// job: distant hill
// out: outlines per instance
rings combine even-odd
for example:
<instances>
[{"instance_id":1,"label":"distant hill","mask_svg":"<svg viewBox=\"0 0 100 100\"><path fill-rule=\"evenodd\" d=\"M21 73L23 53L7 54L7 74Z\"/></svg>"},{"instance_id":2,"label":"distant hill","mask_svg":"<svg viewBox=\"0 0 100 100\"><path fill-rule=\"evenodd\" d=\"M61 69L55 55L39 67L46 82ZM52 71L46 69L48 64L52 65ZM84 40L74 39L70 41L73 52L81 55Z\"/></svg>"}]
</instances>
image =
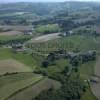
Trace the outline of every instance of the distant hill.
<instances>
[{"instance_id":1,"label":"distant hill","mask_svg":"<svg viewBox=\"0 0 100 100\"><path fill-rule=\"evenodd\" d=\"M12 3L4 4L0 4L0 14L4 13L19 12L31 12L36 14L37 15L41 15L39 16L44 15L52 14L50 15L52 15L56 13L63 12L61 11L66 11L70 10L71 11L75 11L81 9L90 8L88 7L92 8L91 7L93 8L94 7L99 7L100 5L100 3L84 2L64 2L48 3L50 2L42 3L34 3L26 2L23 2L19 3ZM7 2L10 2L15 0L7 0ZM0 1L1 2L6 2L5 0L4 1ZM23 1L28 1L26 0L25 0Z\"/></svg>"}]
</instances>

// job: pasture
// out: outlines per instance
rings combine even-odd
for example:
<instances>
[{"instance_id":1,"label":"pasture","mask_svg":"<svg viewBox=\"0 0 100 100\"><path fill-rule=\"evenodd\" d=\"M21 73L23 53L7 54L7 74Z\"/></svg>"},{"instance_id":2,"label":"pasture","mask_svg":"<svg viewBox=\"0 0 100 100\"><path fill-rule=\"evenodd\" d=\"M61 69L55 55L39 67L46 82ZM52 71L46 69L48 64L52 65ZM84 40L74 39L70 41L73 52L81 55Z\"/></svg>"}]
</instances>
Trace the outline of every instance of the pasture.
<instances>
[{"instance_id":1,"label":"pasture","mask_svg":"<svg viewBox=\"0 0 100 100\"><path fill-rule=\"evenodd\" d=\"M47 90L53 87L55 89L59 89L61 86L61 84L57 81L50 79L46 78L42 80L36 84L31 86L28 88L16 94L8 99L9 100L32 100L32 98L36 96L41 92L45 90Z\"/></svg>"},{"instance_id":2,"label":"pasture","mask_svg":"<svg viewBox=\"0 0 100 100\"><path fill-rule=\"evenodd\" d=\"M14 31L20 31L20 32L32 30L33 26L29 25L30 26L26 25L0 25L0 28L5 30L8 29Z\"/></svg>"},{"instance_id":3,"label":"pasture","mask_svg":"<svg viewBox=\"0 0 100 100\"><path fill-rule=\"evenodd\" d=\"M93 94L90 88L89 87L83 95L81 99L82 100L97 100L97 99Z\"/></svg>"},{"instance_id":4,"label":"pasture","mask_svg":"<svg viewBox=\"0 0 100 100\"><path fill-rule=\"evenodd\" d=\"M32 69L28 66L26 66L26 65L22 63L17 61L18 60L9 59L7 60L0 60L0 74L10 73L19 72L32 72Z\"/></svg>"},{"instance_id":5,"label":"pasture","mask_svg":"<svg viewBox=\"0 0 100 100\"><path fill-rule=\"evenodd\" d=\"M34 84L43 78L42 76L33 74L34 73L18 73L20 74L15 74L11 75L3 76L0 77L0 100L4 100L8 98L10 96L19 91L20 91L25 88L33 84Z\"/></svg>"},{"instance_id":6,"label":"pasture","mask_svg":"<svg viewBox=\"0 0 100 100\"><path fill-rule=\"evenodd\" d=\"M26 69L27 65L29 70L30 68L32 71L36 68L37 64L37 61L30 55L22 53L16 53L12 52L12 49L2 48L0 48L0 60L3 61L1 60L6 60L13 59L14 62L14 59L16 63L16 61L23 64L22 65L24 64L26 67L25 66L26 70L27 68ZM24 69L24 67L22 68Z\"/></svg>"},{"instance_id":7,"label":"pasture","mask_svg":"<svg viewBox=\"0 0 100 100\"><path fill-rule=\"evenodd\" d=\"M48 53L52 51L52 48L55 48L55 50L59 49L63 49L64 48L69 51L72 51L78 48L81 52L87 51L89 50L93 50L91 49L99 51L99 43L97 41L99 40L99 38L95 40L98 40L96 41L95 42L93 37L76 36L71 36L73 37L67 37L56 39L53 41L49 41L39 44L39 43L33 44L36 48L34 48L32 49L38 51L39 49L39 52L44 53L44 51L41 51L45 49L44 48L47 50L46 53ZM10 59L16 60L18 64L18 62L19 62L24 64L23 68L24 68L28 67L27 68L31 69L31 71L33 71L39 68L40 70L44 71L49 75L47 76L52 76L63 71L66 66L70 66L67 60L62 59L55 61L55 64L53 65L51 65L47 68L41 68L40 66L41 62L43 59L43 58L38 56L27 54L19 53L15 53L11 51L13 50L9 49L0 48L0 60L3 61ZM14 95L16 96L11 96L11 99L8 100L22 100L24 98L24 99L27 98L22 96L24 95L28 95L26 96L30 98L32 98L33 93L32 95L31 92L33 92L35 96L36 95L38 94L43 90L44 90L44 88L42 89L43 86L47 86L46 85L48 83L45 83L45 85L40 86L42 90L40 90L35 91L34 88L34 87L39 84L33 85L32 85L26 89L22 91L17 93L17 94ZM94 72L94 66L95 62L88 62L90 63L82 64L79 68L79 72L82 79L89 79ZM89 89L88 89L82 98L82 100L86 100L83 98L88 98L89 95L92 98L93 95ZM35 95L34 90L36 93ZM14 91L12 94L15 93ZM38 48L38 50L35 49ZM93 100L95 100L94 98ZM39 48L38 46L39 45Z\"/></svg>"},{"instance_id":8,"label":"pasture","mask_svg":"<svg viewBox=\"0 0 100 100\"><path fill-rule=\"evenodd\" d=\"M93 62L89 62L85 64L82 64L79 68L79 70L81 78L86 79L87 79L87 80L91 78L91 77L94 73L95 66L94 68L95 64L95 61L91 61Z\"/></svg>"},{"instance_id":9,"label":"pasture","mask_svg":"<svg viewBox=\"0 0 100 100\"><path fill-rule=\"evenodd\" d=\"M9 31L5 32L0 32L0 36L14 36L19 35L23 35L23 33L18 31Z\"/></svg>"}]
</instances>

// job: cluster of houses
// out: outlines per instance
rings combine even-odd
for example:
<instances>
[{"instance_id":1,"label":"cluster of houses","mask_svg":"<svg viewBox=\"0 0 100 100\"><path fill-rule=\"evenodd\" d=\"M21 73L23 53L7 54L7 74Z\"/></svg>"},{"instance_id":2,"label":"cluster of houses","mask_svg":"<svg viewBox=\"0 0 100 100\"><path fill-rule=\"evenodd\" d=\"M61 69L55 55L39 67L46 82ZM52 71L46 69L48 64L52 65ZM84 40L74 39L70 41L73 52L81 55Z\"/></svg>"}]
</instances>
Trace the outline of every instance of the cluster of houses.
<instances>
[{"instance_id":1,"label":"cluster of houses","mask_svg":"<svg viewBox=\"0 0 100 100\"><path fill-rule=\"evenodd\" d=\"M70 36L74 33L73 32L71 29L70 31L61 33L59 36L65 37Z\"/></svg>"},{"instance_id":2,"label":"cluster of houses","mask_svg":"<svg viewBox=\"0 0 100 100\"><path fill-rule=\"evenodd\" d=\"M23 52L24 51L23 46L23 44L19 43L15 44L12 44L12 47L13 51L19 52Z\"/></svg>"},{"instance_id":3,"label":"cluster of houses","mask_svg":"<svg viewBox=\"0 0 100 100\"><path fill-rule=\"evenodd\" d=\"M30 28L30 29L23 31L24 35L32 35L34 30L34 28Z\"/></svg>"}]
</instances>

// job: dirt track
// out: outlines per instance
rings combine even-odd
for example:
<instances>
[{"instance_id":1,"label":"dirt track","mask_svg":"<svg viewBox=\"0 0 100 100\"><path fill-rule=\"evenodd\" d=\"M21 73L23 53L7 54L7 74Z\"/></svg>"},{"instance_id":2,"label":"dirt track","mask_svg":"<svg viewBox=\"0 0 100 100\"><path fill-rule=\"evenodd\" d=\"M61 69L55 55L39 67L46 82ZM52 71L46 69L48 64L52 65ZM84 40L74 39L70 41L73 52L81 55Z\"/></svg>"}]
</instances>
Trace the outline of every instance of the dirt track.
<instances>
[{"instance_id":1,"label":"dirt track","mask_svg":"<svg viewBox=\"0 0 100 100\"><path fill-rule=\"evenodd\" d=\"M24 26L18 25L0 25L0 28L7 30L5 29L9 29L13 31L22 31L20 32L32 30L33 26L29 25L28 26L22 25Z\"/></svg>"},{"instance_id":2,"label":"dirt track","mask_svg":"<svg viewBox=\"0 0 100 100\"><path fill-rule=\"evenodd\" d=\"M38 43L45 42L51 40L53 40L61 37L58 35L61 33L51 33L53 34L43 35L36 38L31 39L30 42L33 43Z\"/></svg>"},{"instance_id":3,"label":"dirt track","mask_svg":"<svg viewBox=\"0 0 100 100\"><path fill-rule=\"evenodd\" d=\"M22 35L24 33L17 31L10 31L6 32L0 32L0 36L13 36L18 35Z\"/></svg>"},{"instance_id":4,"label":"dirt track","mask_svg":"<svg viewBox=\"0 0 100 100\"><path fill-rule=\"evenodd\" d=\"M97 60L95 67L95 73L94 71L95 75L96 75L100 77L100 56Z\"/></svg>"},{"instance_id":5,"label":"dirt track","mask_svg":"<svg viewBox=\"0 0 100 100\"><path fill-rule=\"evenodd\" d=\"M94 83L96 84L91 84L91 89L93 93L98 99L99 100L100 100L100 83Z\"/></svg>"},{"instance_id":6,"label":"dirt track","mask_svg":"<svg viewBox=\"0 0 100 100\"><path fill-rule=\"evenodd\" d=\"M94 73L96 76L97 78L98 76L98 80L97 81L99 82L95 82L91 83L91 89L94 95L100 100L100 56L97 60L95 67L94 71L95 69Z\"/></svg>"}]
</instances>

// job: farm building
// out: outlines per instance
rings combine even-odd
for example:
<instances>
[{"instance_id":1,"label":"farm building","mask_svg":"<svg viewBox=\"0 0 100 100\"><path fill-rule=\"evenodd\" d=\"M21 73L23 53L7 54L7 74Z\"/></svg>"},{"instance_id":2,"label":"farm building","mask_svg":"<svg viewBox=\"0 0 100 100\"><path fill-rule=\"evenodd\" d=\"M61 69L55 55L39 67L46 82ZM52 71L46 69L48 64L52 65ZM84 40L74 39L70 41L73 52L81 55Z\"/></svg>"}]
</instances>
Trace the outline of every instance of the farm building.
<instances>
[{"instance_id":1,"label":"farm building","mask_svg":"<svg viewBox=\"0 0 100 100\"><path fill-rule=\"evenodd\" d=\"M23 44L19 43L18 44L14 44L12 45L12 49L17 52L22 52L26 50L23 48Z\"/></svg>"},{"instance_id":2,"label":"farm building","mask_svg":"<svg viewBox=\"0 0 100 100\"><path fill-rule=\"evenodd\" d=\"M64 37L69 36L73 34L73 31L69 31L67 32L61 33L60 36Z\"/></svg>"},{"instance_id":3,"label":"farm building","mask_svg":"<svg viewBox=\"0 0 100 100\"><path fill-rule=\"evenodd\" d=\"M32 33L33 35L32 30L28 30L30 31L24 31L24 35L32 35Z\"/></svg>"}]
</instances>

